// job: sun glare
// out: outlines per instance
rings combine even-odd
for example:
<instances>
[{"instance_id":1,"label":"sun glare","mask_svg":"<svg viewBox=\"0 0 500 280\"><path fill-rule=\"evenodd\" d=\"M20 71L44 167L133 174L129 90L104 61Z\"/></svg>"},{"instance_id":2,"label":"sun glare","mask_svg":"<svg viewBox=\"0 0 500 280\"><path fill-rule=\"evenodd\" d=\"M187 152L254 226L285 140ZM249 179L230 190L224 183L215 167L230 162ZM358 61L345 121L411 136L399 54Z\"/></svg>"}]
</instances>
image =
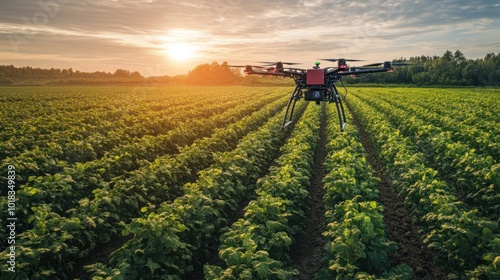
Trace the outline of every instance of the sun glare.
<instances>
[{"instance_id":1,"label":"sun glare","mask_svg":"<svg viewBox=\"0 0 500 280\"><path fill-rule=\"evenodd\" d=\"M165 50L169 57L175 60L182 61L188 60L194 57L195 51L194 47L192 45L185 43L173 43L175 44L170 44L167 46L165 46Z\"/></svg>"}]
</instances>

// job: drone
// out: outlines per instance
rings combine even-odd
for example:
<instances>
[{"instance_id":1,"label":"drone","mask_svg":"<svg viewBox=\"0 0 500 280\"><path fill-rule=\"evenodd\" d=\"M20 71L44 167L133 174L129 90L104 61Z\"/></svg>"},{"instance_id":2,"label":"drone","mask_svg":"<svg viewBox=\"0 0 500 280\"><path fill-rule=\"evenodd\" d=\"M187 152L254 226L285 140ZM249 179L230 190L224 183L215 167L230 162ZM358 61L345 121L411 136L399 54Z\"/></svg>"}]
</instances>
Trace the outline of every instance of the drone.
<instances>
[{"instance_id":1,"label":"drone","mask_svg":"<svg viewBox=\"0 0 500 280\"><path fill-rule=\"evenodd\" d=\"M292 123L292 117L296 102L302 98L306 101L314 101L318 106L322 102L335 103L338 115L340 130L344 131L347 124L343 103L348 91L342 81L343 76L351 76L358 77L365 74L381 72L393 72L393 66L399 66L414 65L409 63L400 61L376 63L360 66L362 67L348 67L347 62L361 61L363 60L340 58L333 58L329 59L319 59L331 62L337 62L337 67L332 67L320 68L320 62L315 62L315 66L309 69L294 68L287 66L301 64L290 62L258 62L259 66L245 65L227 65L230 67L237 67L244 68L244 74L251 74L286 77L294 79L295 87L288 102L282 123L281 128L284 129ZM339 93L334 83L341 82L345 90L346 94L342 97Z\"/></svg>"}]
</instances>

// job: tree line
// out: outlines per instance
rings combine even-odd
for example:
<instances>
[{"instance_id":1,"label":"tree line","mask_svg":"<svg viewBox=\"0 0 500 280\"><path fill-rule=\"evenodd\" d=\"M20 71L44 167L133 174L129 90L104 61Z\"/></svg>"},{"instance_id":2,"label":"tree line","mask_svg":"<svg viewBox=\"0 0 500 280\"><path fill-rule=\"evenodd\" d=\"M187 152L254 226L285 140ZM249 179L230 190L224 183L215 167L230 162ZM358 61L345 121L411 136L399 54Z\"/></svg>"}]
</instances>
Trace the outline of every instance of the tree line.
<instances>
[{"instance_id":1,"label":"tree line","mask_svg":"<svg viewBox=\"0 0 500 280\"><path fill-rule=\"evenodd\" d=\"M49 69L45 69L29 67L14 67L12 64L7 66L0 66L0 84L35 84L39 83L60 84L71 84L116 83L143 83L144 77L137 71L132 72L124 69L117 69L114 73L98 71L94 72L84 72L70 68L68 69L57 69L53 68Z\"/></svg>"},{"instance_id":2,"label":"tree line","mask_svg":"<svg viewBox=\"0 0 500 280\"><path fill-rule=\"evenodd\" d=\"M373 83L396 84L435 85L468 86L500 86L500 54L489 53L484 58L474 59L466 59L462 52L458 50L453 53L448 50L441 56L426 56L412 57L408 59L404 58L394 59L394 61L408 62L415 65L398 67L394 67L394 72L388 75L385 73L370 74L360 78L347 77L345 80L350 83Z\"/></svg>"},{"instance_id":3,"label":"tree line","mask_svg":"<svg viewBox=\"0 0 500 280\"><path fill-rule=\"evenodd\" d=\"M16 67L12 65L0 66L0 84L185 84L206 85L239 84L251 85L260 84L290 84L288 80L284 82L283 78L269 77L261 77L253 75L243 75L239 69L228 67L227 61L222 63L212 62L213 63L202 64L197 66L185 75L144 77L137 71L131 71L123 69L117 69L114 73L98 71L94 72L83 72L71 69L44 69L28 67ZM394 59L393 61L402 61L415 64L411 66L394 67L394 72L390 74L384 73L378 73L356 77L345 77L345 81L352 84L367 83L395 84L433 85L450 86L500 86L500 54L489 53L484 58L474 59L466 59L462 52L458 50L453 53L447 50L442 56L424 56Z\"/></svg>"}]
</instances>

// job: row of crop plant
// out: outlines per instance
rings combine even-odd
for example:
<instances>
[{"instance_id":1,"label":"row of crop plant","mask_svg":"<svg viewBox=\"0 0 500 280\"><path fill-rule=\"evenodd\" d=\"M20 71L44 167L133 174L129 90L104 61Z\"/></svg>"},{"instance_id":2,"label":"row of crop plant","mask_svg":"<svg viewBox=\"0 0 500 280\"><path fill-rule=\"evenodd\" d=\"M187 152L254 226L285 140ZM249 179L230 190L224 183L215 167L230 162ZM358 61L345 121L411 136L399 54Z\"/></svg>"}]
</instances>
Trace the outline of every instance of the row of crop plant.
<instances>
[{"instance_id":1,"label":"row of crop plant","mask_svg":"<svg viewBox=\"0 0 500 280\"><path fill-rule=\"evenodd\" d=\"M426 123L440 128L444 131L449 131L452 142L461 142L466 144L475 149L477 153L485 156L489 155L498 162L500 155L500 134L495 130L483 130L476 125L486 121L477 116L474 124L465 124L456 118L456 114L450 110L446 110L437 103L427 103L416 97L403 96L400 94L385 94L378 94L377 98L381 99L389 103L393 106L409 112ZM479 106L477 109L480 110Z\"/></svg>"},{"instance_id":2,"label":"row of crop plant","mask_svg":"<svg viewBox=\"0 0 500 280\"><path fill-rule=\"evenodd\" d=\"M184 195L176 199L171 203L162 203L158 209L150 213L144 218L135 219L125 227L124 234L133 234L133 238L112 254L109 266L98 263L89 267L95 277L106 277L119 275L127 279L177 279L193 270L193 263L206 253L210 244L217 239L223 228L227 226L241 204L254 191L258 178L263 175L277 154L286 134L280 127L281 116L277 115L271 119L257 131L249 134L240 142L235 150L217 155L215 163L210 167L200 172L197 182L184 185ZM300 116L305 108L303 103L297 113L296 117Z\"/></svg>"},{"instance_id":3,"label":"row of crop plant","mask_svg":"<svg viewBox=\"0 0 500 280\"><path fill-rule=\"evenodd\" d=\"M315 106L309 106L299 123L297 123L292 135L281 150L282 154L276 161L269 174L259 180L257 192L258 197L249 203L245 210L244 218L238 220L222 235L219 250L219 255L224 264L223 266L205 265L205 279L289 279L298 272L291 267L290 250L296 235L303 230L303 224L305 217L305 201L309 196L309 188L312 174L314 153L318 144L320 123L320 108Z\"/></svg>"},{"instance_id":4,"label":"row of crop plant","mask_svg":"<svg viewBox=\"0 0 500 280\"><path fill-rule=\"evenodd\" d=\"M496 279L500 277L499 263L500 259L500 235L494 233L498 231L498 222L477 215L477 210L471 209L456 199L454 187L448 185L438 177L438 172L427 165L424 155L418 152L416 147L409 138L404 137L400 131L392 126L387 116L361 100L352 93L349 102L365 127L390 175L400 196L404 197L404 203L414 217L418 220L425 243L437 253L438 262L448 270L450 278Z\"/></svg>"},{"instance_id":5,"label":"row of crop plant","mask_svg":"<svg viewBox=\"0 0 500 280\"><path fill-rule=\"evenodd\" d=\"M282 108L284 99L280 99L265 106L255 113L217 131L209 138L197 140L191 145L182 149L178 155L166 155L158 159L152 164L131 173L129 178L120 178L94 191L94 199L82 198L76 207L67 211L68 217L59 215L51 210L51 204L45 204L35 207L34 213L29 220L34 228L18 235L18 245L17 249L19 270L31 278L48 277L52 279L63 278L72 271L77 260L87 257L93 248L109 241L111 237L119 233L123 228L123 224L134 218L143 216L145 212L152 209L162 201L172 199L185 191L188 198L191 192L190 188L178 186L190 181L195 181L197 172L225 155L223 152L234 147L243 136L259 127ZM2 260L8 254L2 254ZM276 121L279 116L271 118Z\"/></svg>"},{"instance_id":6,"label":"row of crop plant","mask_svg":"<svg viewBox=\"0 0 500 280\"><path fill-rule=\"evenodd\" d=\"M316 279L411 279L412 269L405 264L401 264L391 268L387 255L396 250L397 244L386 237L386 227L383 221L383 206L376 201L378 194L377 186L379 181L374 175L372 168L366 160L366 153L358 137L358 132L354 124L348 126L344 132L339 132L337 125L333 120L335 115L334 108L330 106L327 112L329 123L327 127L328 142L327 147L328 154L324 164L328 173L323 180L325 194L323 203L325 207L325 228L323 235L326 239L324 250L324 258L325 266L318 274Z\"/></svg>"},{"instance_id":7,"label":"row of crop plant","mask_svg":"<svg viewBox=\"0 0 500 280\"><path fill-rule=\"evenodd\" d=\"M487 122L500 122L500 117L494 112L498 109L499 103L497 96L498 94L498 89L480 90L475 90L464 88L447 89L431 88L427 89L417 88L396 88L392 89L373 88L362 91L364 92L372 92L382 98L389 96L396 96L402 99L406 102L410 101L427 106L439 108L438 113L444 116L451 116L460 122L469 125L481 127L481 123L476 122L478 118Z\"/></svg>"},{"instance_id":8,"label":"row of crop plant","mask_svg":"<svg viewBox=\"0 0 500 280\"><path fill-rule=\"evenodd\" d=\"M156 136L150 135L145 135L121 142L117 145L101 145L109 140L105 137L98 137L94 146L87 140L92 138L93 134L88 135L83 140L68 131L69 142L65 144L59 144L57 139L49 139L31 149L17 149L16 147L6 148L8 150L21 150L18 156L3 158L0 167L4 167L8 165L14 165L18 171L17 182L21 184L27 183L31 176L37 177L55 173L76 172L83 169L88 171L85 177L96 173L109 179L117 175L121 170L130 170L140 164L140 160L146 160L151 161L159 155L166 153L175 153L177 146L183 146L188 144L199 136L207 136L210 130L224 126L252 110L256 110L255 102L263 101L260 106L266 101L279 99L279 94L264 94L260 97L242 103L247 105L242 107L241 101L225 98L230 100L220 104L208 102L210 95L205 95L206 100L204 105L197 110L205 113L204 118L190 119L184 111L174 113L183 117L174 124L171 129L165 130ZM125 139L127 135L121 135L121 139ZM4 182L4 178L0 178L0 183ZM148 122L155 122L154 117ZM119 139L119 135L114 135Z\"/></svg>"},{"instance_id":9,"label":"row of crop plant","mask_svg":"<svg viewBox=\"0 0 500 280\"><path fill-rule=\"evenodd\" d=\"M130 87L68 87L62 92L58 92L63 88L45 87L25 87L23 88L2 88L0 95L0 102L8 112L0 122L5 128L0 134L0 140L4 141L14 137L20 139L24 137L31 138L34 142L26 142L27 145L38 145L44 141L54 139L59 143L65 136L58 133L70 130L77 140L95 133L104 133L115 130L123 132L123 129L130 129L133 135L144 129L148 135L149 127L154 128L155 120L168 120L175 112L186 111L190 114L206 114L202 109L196 113L191 111L196 108L203 108L208 99L219 103L235 101L230 96L241 98L248 96L248 89L242 88L236 92L231 88L216 87L206 88L202 91L185 87L178 88L174 87L149 88L149 92L142 94L133 93ZM86 129L72 131L73 126ZM257 97L260 93L251 92ZM198 98L193 98L194 94ZM6 99L2 103L2 98Z\"/></svg>"},{"instance_id":10,"label":"row of crop plant","mask_svg":"<svg viewBox=\"0 0 500 280\"><path fill-rule=\"evenodd\" d=\"M482 154L477 152L468 145L460 141L453 141L451 133L424 121L414 116L409 116L408 110L404 110L391 105L371 95L363 95L361 98L385 115L393 123L398 127L403 134L409 136L417 145L437 166L442 174L446 175L455 187L459 188L466 197L466 201L470 202L470 206L478 209L482 215L495 221L499 221L500 217L500 164L495 161L493 157L487 154Z\"/></svg>"},{"instance_id":11,"label":"row of crop plant","mask_svg":"<svg viewBox=\"0 0 500 280\"><path fill-rule=\"evenodd\" d=\"M318 115L311 117L306 113L301 123L297 124L294 134L284 149L285 153L277 161L278 165L272 170L271 174L262 179L258 191L259 197L246 208L244 219L239 219L221 238L222 244L219 249L219 255L225 266L205 266L205 279L290 279L299 272L291 267L289 255L295 235L302 230L301 225L305 219L304 202L308 196L314 150L317 146L319 122ZM324 180L326 193L324 203L327 210L326 215L327 223L324 234L327 240L325 247L325 261L328 266L317 275L316 279L377 279L411 279L411 268L403 264L390 269L387 254L395 250L396 244L388 240L385 233L381 206L376 202L378 181L373 175L371 169L364 156L363 148L355 136L357 132L352 125L345 133L339 133L336 123L329 125L327 133L330 137L328 148L329 155L325 165L330 172ZM326 118L334 115L333 108L329 108Z\"/></svg>"},{"instance_id":12,"label":"row of crop plant","mask_svg":"<svg viewBox=\"0 0 500 280\"><path fill-rule=\"evenodd\" d=\"M305 218L305 201L308 197L312 170L313 155L318 144L319 111L316 106L310 110L297 125L292 136L283 149L283 154L277 161L269 175L261 179L257 192L259 196L247 206L244 217L233 224L229 230L222 235L218 254L225 265L221 266L205 265L205 279L291 279L299 272L293 269L290 262L290 249L297 234L303 230L302 225ZM395 250L396 244L388 240L385 233L381 206L375 201L378 193L376 189L378 181L373 175L371 168L366 161L364 150L356 136L357 132L353 125L341 134L335 122L330 124L326 133L329 135L328 156L324 167L331 172L324 178L325 196L324 201L327 223L323 234L326 239L324 260L327 266L317 275L317 279L411 279L411 268L403 264L391 268L386 255ZM333 108L328 108L326 118L331 121L335 113Z\"/></svg>"},{"instance_id":13,"label":"row of crop plant","mask_svg":"<svg viewBox=\"0 0 500 280\"><path fill-rule=\"evenodd\" d=\"M205 118L209 115L225 111L228 105L242 102L236 98L234 93L220 88L207 89L189 103L179 106L175 105L193 93L187 91L174 97L172 93L163 95L170 95L170 99L164 99L161 110L156 110L157 105L149 103L147 99L140 103L135 103L131 101L122 104L120 99L126 99L128 94L124 93L116 96L107 89L96 88L97 92L93 96L73 96L69 94L64 96L41 94L36 98L4 103L4 109L10 113L0 120L0 125L4 128L0 133L0 158L10 158L24 154L36 148L44 150L53 158L74 162L101 157L104 153L114 146L148 135L155 136L173 128L180 122L191 119L200 118ZM62 148L55 151L46 148L49 143ZM100 94L107 97L100 100L100 104L95 104L94 99ZM72 93L77 95L80 88L75 86ZM162 93L151 93L150 99L154 100L155 96ZM255 98L263 97L264 93L256 93ZM208 100L213 101L211 107L207 106ZM236 97L243 97L246 95L240 92ZM87 108L89 103L95 107ZM225 94L218 94L220 90ZM81 110L82 106L87 110Z\"/></svg>"},{"instance_id":14,"label":"row of crop plant","mask_svg":"<svg viewBox=\"0 0 500 280\"><path fill-rule=\"evenodd\" d=\"M94 190L112 188L111 182L128 177L128 172L146 167L156 158L165 154L177 154L180 148L190 144L197 139L208 136L218 129L224 128L228 125L236 123L241 119L255 111L271 101L270 97L264 97L230 109L223 113L199 122L192 122L170 132L164 136L156 137L163 138L161 142L154 141L148 142L142 141L115 148L104 157L98 160L66 167L59 173L48 173L43 176L31 177L25 185L18 181L19 187L16 195L18 200L17 215L20 222L17 227L18 233L31 228L27 222L34 213L37 206L45 207L44 204L51 204L51 212L64 216L66 211L78 205L80 199L91 198ZM17 163L12 163L21 175L23 172ZM275 106L283 105L284 100L282 99L274 102ZM5 221L7 213L2 211L0 218ZM0 200L7 197L3 196Z\"/></svg>"}]
</instances>

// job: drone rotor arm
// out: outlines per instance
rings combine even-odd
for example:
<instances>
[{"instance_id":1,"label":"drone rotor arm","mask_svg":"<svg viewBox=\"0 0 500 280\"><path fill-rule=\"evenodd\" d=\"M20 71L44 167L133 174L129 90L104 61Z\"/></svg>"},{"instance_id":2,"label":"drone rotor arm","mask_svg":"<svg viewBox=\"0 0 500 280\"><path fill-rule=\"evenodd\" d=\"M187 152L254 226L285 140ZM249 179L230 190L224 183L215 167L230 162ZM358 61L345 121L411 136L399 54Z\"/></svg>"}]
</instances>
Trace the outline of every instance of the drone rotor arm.
<instances>
[{"instance_id":1,"label":"drone rotor arm","mask_svg":"<svg viewBox=\"0 0 500 280\"><path fill-rule=\"evenodd\" d=\"M354 71L348 71L338 72L337 74L341 76L353 75L360 74L364 74L382 72L392 72L393 70L392 66L388 66L390 67L372 68L356 68L356 70Z\"/></svg>"}]
</instances>

